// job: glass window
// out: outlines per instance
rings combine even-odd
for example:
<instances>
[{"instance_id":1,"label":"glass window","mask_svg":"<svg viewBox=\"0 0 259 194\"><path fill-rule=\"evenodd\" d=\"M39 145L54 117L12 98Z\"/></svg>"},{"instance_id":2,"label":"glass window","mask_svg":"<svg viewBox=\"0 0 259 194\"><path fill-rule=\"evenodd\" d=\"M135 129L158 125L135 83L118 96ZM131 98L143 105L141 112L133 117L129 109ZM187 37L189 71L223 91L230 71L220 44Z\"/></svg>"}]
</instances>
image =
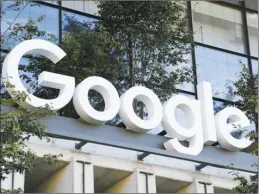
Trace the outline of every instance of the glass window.
<instances>
[{"instance_id":1,"label":"glass window","mask_svg":"<svg viewBox=\"0 0 259 194\"><path fill-rule=\"evenodd\" d=\"M45 34L38 35L34 34L33 38L48 39L51 37L48 35L54 35L56 39L52 41L57 43L59 33L58 32L58 9L47 6L42 5L35 3L26 3L26 1L17 7L17 6L11 8L7 7L15 3L8 1L3 3L3 7L5 12L1 21L1 34L4 38L5 42L4 44L4 48L12 48L20 42L19 38L26 35L27 31L20 30L17 36L15 34L10 38L7 37L14 31L13 29L15 25L20 24L23 26L28 23L29 19L32 19L35 24L39 29L37 30L45 32ZM20 7L20 11L15 10L13 9ZM40 21L36 21L40 18L44 18Z\"/></svg>"},{"instance_id":2,"label":"glass window","mask_svg":"<svg viewBox=\"0 0 259 194\"><path fill-rule=\"evenodd\" d=\"M32 73L21 71L23 70L20 70L18 71L21 78L21 80L25 88L26 87L28 89L30 89L30 84L25 81L28 80L24 78L26 77L30 79L34 79L32 77ZM20 61L20 65L28 65L30 61L30 59L25 57L22 57ZM3 62L7 54L8 53L2 53L1 51L0 55L1 57L1 63ZM6 91L5 88L1 88L1 93L4 93ZM2 80L2 75L1 78ZM4 81L3 79L2 81ZM30 91L32 91L31 89Z\"/></svg>"},{"instance_id":3,"label":"glass window","mask_svg":"<svg viewBox=\"0 0 259 194\"><path fill-rule=\"evenodd\" d=\"M253 10L258 11L258 0L246 0L245 3L246 7Z\"/></svg>"},{"instance_id":4,"label":"glass window","mask_svg":"<svg viewBox=\"0 0 259 194\"><path fill-rule=\"evenodd\" d=\"M248 33L249 37L250 51L251 55L254 56L258 57L258 14L254 13L247 12L247 17Z\"/></svg>"},{"instance_id":5,"label":"glass window","mask_svg":"<svg viewBox=\"0 0 259 194\"><path fill-rule=\"evenodd\" d=\"M203 2L192 1L192 11L193 23L194 37L195 41L206 44L234 51L236 52L245 53L244 39L243 30L242 18L241 11L225 6L209 2L201 1Z\"/></svg>"},{"instance_id":6,"label":"glass window","mask_svg":"<svg viewBox=\"0 0 259 194\"><path fill-rule=\"evenodd\" d=\"M182 63L176 66L177 67L171 66L167 67L166 70L169 72L171 72L177 69L185 68L189 68L192 72L192 59L191 54L187 54L183 56L184 60L185 60L189 61L186 63ZM190 83L184 82L181 84L176 85L176 88L182 90L191 92L195 92L194 85L193 83L189 82Z\"/></svg>"},{"instance_id":7,"label":"glass window","mask_svg":"<svg viewBox=\"0 0 259 194\"><path fill-rule=\"evenodd\" d=\"M63 7L69 8L74 10L81 11L83 12L84 10L84 1L81 0L77 1L73 0L75 1L63 1L61 2Z\"/></svg>"},{"instance_id":8,"label":"glass window","mask_svg":"<svg viewBox=\"0 0 259 194\"><path fill-rule=\"evenodd\" d=\"M252 68L253 74L257 74L258 72L258 60L254 60L253 58L252 63Z\"/></svg>"},{"instance_id":9,"label":"glass window","mask_svg":"<svg viewBox=\"0 0 259 194\"><path fill-rule=\"evenodd\" d=\"M196 53L196 57L197 73L198 83L202 81L209 81L212 85L213 96L224 99L233 101L237 99L237 97L233 96L234 87L231 81L235 81L239 78L237 74L241 72L242 68L241 62L247 66L247 60L246 58L227 53L203 47L198 46L195 51Z\"/></svg>"},{"instance_id":10,"label":"glass window","mask_svg":"<svg viewBox=\"0 0 259 194\"><path fill-rule=\"evenodd\" d=\"M50 1L44 1L47 3L58 5L59 4L58 1L52 0L48 0Z\"/></svg>"},{"instance_id":11,"label":"glass window","mask_svg":"<svg viewBox=\"0 0 259 194\"><path fill-rule=\"evenodd\" d=\"M81 15L65 11L63 11L62 14L62 32L68 32L73 31L73 23L71 21L72 18L72 21L75 20L79 22L86 23L84 22L89 22L96 21L96 19Z\"/></svg>"},{"instance_id":12,"label":"glass window","mask_svg":"<svg viewBox=\"0 0 259 194\"><path fill-rule=\"evenodd\" d=\"M94 15L98 15L98 11L97 4L95 1L89 1L76 0L72 1L61 1L63 7L69 8L75 10L87 13Z\"/></svg>"},{"instance_id":13,"label":"glass window","mask_svg":"<svg viewBox=\"0 0 259 194\"><path fill-rule=\"evenodd\" d=\"M222 110L226 107L224 103L219 101L213 101L214 113L215 114L220 111Z\"/></svg>"}]
</instances>

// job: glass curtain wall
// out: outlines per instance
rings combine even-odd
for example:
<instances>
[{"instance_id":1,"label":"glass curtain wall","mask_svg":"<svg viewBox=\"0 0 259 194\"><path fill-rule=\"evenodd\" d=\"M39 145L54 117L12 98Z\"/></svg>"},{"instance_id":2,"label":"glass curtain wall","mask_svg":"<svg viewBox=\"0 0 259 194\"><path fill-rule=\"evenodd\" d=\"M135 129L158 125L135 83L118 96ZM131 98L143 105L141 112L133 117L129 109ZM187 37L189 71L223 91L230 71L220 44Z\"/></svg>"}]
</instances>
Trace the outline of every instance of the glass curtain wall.
<instances>
[{"instance_id":1,"label":"glass curtain wall","mask_svg":"<svg viewBox=\"0 0 259 194\"><path fill-rule=\"evenodd\" d=\"M189 15L191 15L194 34L195 50L190 56L187 56L190 61L189 65L195 67L196 79L197 82L208 81L212 83L214 99L221 102L237 100L237 98L231 93L234 89L230 82L237 80L237 74L241 69L242 62L248 67L250 66L254 73L258 71L258 44L257 46L258 15L256 9L253 9L254 5L249 2L238 4L232 4L224 2L196 1L191 1L188 9ZM9 27L13 27L11 23L15 19L16 22L23 24L30 19L36 20L43 15L42 21L37 24L39 29L47 33L40 38L48 40L50 33L57 38L54 43L58 44L64 31L68 31L67 27L66 16L73 17L81 21L90 21L100 19L97 15L98 10L96 4L92 1L40 1L38 6L27 5L19 14L12 9L7 7L11 1L3 1L3 7L6 12L1 20L1 35L5 37L10 35ZM6 53L12 48L19 43L20 39L13 37L1 46L1 52ZM184 84L177 87L184 93L191 95L196 96L196 90L192 84ZM247 48L249 46L250 56Z\"/></svg>"}]
</instances>

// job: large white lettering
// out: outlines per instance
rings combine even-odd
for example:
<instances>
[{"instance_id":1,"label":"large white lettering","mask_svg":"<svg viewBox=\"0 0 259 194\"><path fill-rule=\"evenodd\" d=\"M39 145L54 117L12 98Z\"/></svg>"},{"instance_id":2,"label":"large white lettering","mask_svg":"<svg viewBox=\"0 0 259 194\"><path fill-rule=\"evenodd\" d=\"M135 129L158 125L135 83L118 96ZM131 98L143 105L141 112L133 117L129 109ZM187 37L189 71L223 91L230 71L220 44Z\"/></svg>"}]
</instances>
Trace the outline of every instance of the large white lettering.
<instances>
[{"instance_id":1,"label":"large white lettering","mask_svg":"<svg viewBox=\"0 0 259 194\"><path fill-rule=\"evenodd\" d=\"M54 44L47 41L41 40L35 39L37 40L28 40L21 43L14 48L6 57L3 63L2 75L5 80L5 84L8 82L16 87L7 89L10 94L14 99L17 91L25 92L28 96L25 102L18 102L23 108L30 109L34 109L38 107L42 107L46 105L50 106L54 110L58 110L65 106L72 98L74 93L75 85L75 81L74 77L67 76L49 72L43 72L39 75L38 84L44 86L61 90L58 97L50 100L39 98L29 93L21 81L19 75L18 70L18 66L21 59L25 54L39 54L49 59L54 63L56 63L62 59L66 54L63 50Z\"/></svg>"},{"instance_id":2,"label":"large white lettering","mask_svg":"<svg viewBox=\"0 0 259 194\"><path fill-rule=\"evenodd\" d=\"M214 116L212 97L211 84L207 82L202 82L197 85L198 96L198 100L192 100L184 96L178 95L171 97L163 106L155 93L150 89L140 86L136 86L131 88L123 94L120 98L114 86L107 80L103 78L94 76L87 78L83 81L75 88L75 82L74 77L67 76L49 72L42 72L39 76L38 81L40 85L52 88L60 89L59 97L49 100L38 98L29 93L23 85L18 74L18 67L20 59L26 54L33 53L39 54L45 56L55 64L66 55L62 49L55 45L47 41L34 39L25 41L16 46L6 57L3 64L3 77L15 87L13 88L7 88L11 96L14 97L13 91L25 91L30 97L24 102L17 102L23 107L27 109L34 109L48 104L53 110L57 110L63 107L73 98L74 107L81 118L85 121L92 124L101 124L111 119L118 113L127 128L136 132L143 133L155 128L161 123L171 139L163 144L167 151L175 151L186 154L194 155L198 155L202 150L204 143L209 145L217 141L226 149L232 151L237 151L248 147L252 142L246 138L236 139L231 135L231 131L235 130L232 124L227 123L228 118L232 120L233 124L240 125L241 128L250 125L248 118L241 110L233 107L228 107L220 111ZM91 89L100 93L104 99L105 103L105 107L104 111L97 111L91 105L88 99L88 94ZM133 99L138 99L146 105L148 113L148 119L146 120L139 118L134 111L133 104ZM175 112L176 108L182 109L185 113L190 124L189 128L182 127L177 121L175 117ZM189 140L189 146L185 147L178 141Z\"/></svg>"}]
</instances>

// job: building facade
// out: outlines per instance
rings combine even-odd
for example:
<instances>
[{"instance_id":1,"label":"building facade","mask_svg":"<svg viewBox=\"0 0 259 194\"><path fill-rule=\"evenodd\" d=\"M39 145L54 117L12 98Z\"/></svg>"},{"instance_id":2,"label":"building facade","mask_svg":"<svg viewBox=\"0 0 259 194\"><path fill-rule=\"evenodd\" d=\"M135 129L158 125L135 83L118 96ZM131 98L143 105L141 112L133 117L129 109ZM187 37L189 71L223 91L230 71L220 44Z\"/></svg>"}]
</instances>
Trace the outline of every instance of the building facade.
<instances>
[{"instance_id":1,"label":"building facade","mask_svg":"<svg viewBox=\"0 0 259 194\"><path fill-rule=\"evenodd\" d=\"M75 149L75 145L81 142L76 141L53 138L51 142L40 141L35 138L28 143L30 149L34 151L40 157L35 162L32 172L26 172L22 174L14 173L0 184L6 189L21 188L26 192L43 192L56 193L60 192L83 193L103 192L116 193L133 193L137 192L144 193L189 193L215 193L230 192L238 183L234 181L229 169L206 165L202 167L200 163L157 155L148 155L135 151L92 143L88 143L79 149ZM226 88L226 83L238 80L237 74L241 71L243 63L248 69L251 74L258 72L258 39L257 35L258 29L258 2L253 0L249 1L190 1L186 2L186 8L190 15L190 28L194 33L195 48L189 56L189 65L194 71L194 84L184 84L178 87L181 93L193 99L197 98L197 90L195 86L203 80L212 83L214 107L215 111L226 102L236 101L238 97L234 96L232 92L234 86L230 84ZM11 11L7 11L1 21L1 34L5 33L9 22L16 17L18 22L27 21L29 17L36 18L44 14L45 16L38 28L55 35L59 42L63 32L67 30L65 17L69 16L81 21L99 20L98 9L94 1L39 1L40 6L34 7L28 6L17 16ZM42 155L51 154L63 154L62 160L50 167L41 160ZM1 54L6 55L12 43L18 43L18 40L14 40L6 47L1 47ZM247 172L239 172L249 179L255 173ZM156 129L149 133L156 134L160 133L163 129ZM184 116L180 111L178 117L184 124ZM28 64L28 59L24 57L23 62Z\"/></svg>"}]
</instances>

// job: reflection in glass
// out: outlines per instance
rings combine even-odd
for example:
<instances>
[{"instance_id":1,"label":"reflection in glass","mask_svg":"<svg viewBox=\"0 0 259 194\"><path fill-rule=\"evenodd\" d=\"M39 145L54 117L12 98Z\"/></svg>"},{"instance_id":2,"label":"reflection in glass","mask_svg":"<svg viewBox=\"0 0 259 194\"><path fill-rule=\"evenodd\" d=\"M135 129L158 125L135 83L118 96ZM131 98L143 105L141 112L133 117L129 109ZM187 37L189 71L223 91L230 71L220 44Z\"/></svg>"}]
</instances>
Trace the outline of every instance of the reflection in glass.
<instances>
[{"instance_id":1,"label":"reflection in glass","mask_svg":"<svg viewBox=\"0 0 259 194\"><path fill-rule=\"evenodd\" d=\"M217 101L213 101L214 113L215 114L220 111L224 109L225 108L225 104L223 102Z\"/></svg>"},{"instance_id":2,"label":"reflection in glass","mask_svg":"<svg viewBox=\"0 0 259 194\"><path fill-rule=\"evenodd\" d=\"M7 7L15 3L7 1L2 4L5 12L1 21L1 36L3 36L5 41L4 48L12 48L18 44L22 40L18 39L28 34L28 30L19 30L19 33L16 35L12 35L12 37L8 38L14 30L13 29L18 24L21 26L28 24L29 20L32 20L30 24L38 27L38 30L35 30L35 32L42 31L42 34L35 33L32 38L49 39L51 34L55 36L55 40L53 42L57 43L58 35L58 11L57 9L35 3L22 3L19 7L21 11L15 11L14 8Z\"/></svg>"},{"instance_id":3,"label":"reflection in glass","mask_svg":"<svg viewBox=\"0 0 259 194\"><path fill-rule=\"evenodd\" d=\"M213 96L216 97L232 101L236 100L238 97L233 95L234 87L231 82L238 80L238 74L241 72L242 68L241 62L247 66L247 60L246 58L227 53L222 52L207 48L198 46L195 51L196 53L196 57L197 73L198 83L202 81L209 81L212 85Z\"/></svg>"},{"instance_id":4,"label":"reflection in glass","mask_svg":"<svg viewBox=\"0 0 259 194\"><path fill-rule=\"evenodd\" d=\"M253 74L258 74L258 60L256 60L252 59L252 68Z\"/></svg>"},{"instance_id":5,"label":"reflection in glass","mask_svg":"<svg viewBox=\"0 0 259 194\"><path fill-rule=\"evenodd\" d=\"M34 91L30 89L30 84L29 82L25 82L29 79L32 79L33 81L32 73L28 72L25 72L21 70L18 71L18 72L22 82L25 88L29 90L30 91ZM19 68L24 65L24 66L28 65L30 61L29 58L23 57L22 57L19 64L20 64ZM1 82L1 94L2 94L7 91L6 90L4 86L2 84L3 84L5 83ZM2 53L2 51L0 55L1 57L1 63L2 63L4 59L7 54L8 53ZM1 75L1 81L2 81L6 80L2 77L2 73Z\"/></svg>"},{"instance_id":6,"label":"reflection in glass","mask_svg":"<svg viewBox=\"0 0 259 194\"><path fill-rule=\"evenodd\" d=\"M247 17L248 33L249 37L250 51L251 55L254 56L258 57L258 25L258 15L257 13L253 13L247 12Z\"/></svg>"},{"instance_id":7,"label":"reflection in glass","mask_svg":"<svg viewBox=\"0 0 259 194\"><path fill-rule=\"evenodd\" d=\"M206 44L242 53L245 53L244 39L242 19L241 11L225 6L209 2L203 1L198 2L196 1L192 1L193 19L194 37L195 41Z\"/></svg>"},{"instance_id":8,"label":"reflection in glass","mask_svg":"<svg viewBox=\"0 0 259 194\"><path fill-rule=\"evenodd\" d=\"M181 63L176 66L170 66L166 67L166 69L168 72L172 72L177 69L186 68L190 68L188 69L192 70L192 59L191 54L187 54L183 56L184 60L186 60L189 62L185 63ZM194 84L191 82L184 82L180 84L178 84L177 83L176 88L182 90L186 91L193 92L195 91Z\"/></svg>"},{"instance_id":9,"label":"reflection in glass","mask_svg":"<svg viewBox=\"0 0 259 194\"><path fill-rule=\"evenodd\" d=\"M80 15L78 14L72 13L65 11L63 11L62 14L62 30L63 34L65 32L71 32L75 30L75 25L76 27L75 23L73 23L74 21L78 22L85 23L96 21L97 21L96 19L85 16Z\"/></svg>"}]
</instances>

